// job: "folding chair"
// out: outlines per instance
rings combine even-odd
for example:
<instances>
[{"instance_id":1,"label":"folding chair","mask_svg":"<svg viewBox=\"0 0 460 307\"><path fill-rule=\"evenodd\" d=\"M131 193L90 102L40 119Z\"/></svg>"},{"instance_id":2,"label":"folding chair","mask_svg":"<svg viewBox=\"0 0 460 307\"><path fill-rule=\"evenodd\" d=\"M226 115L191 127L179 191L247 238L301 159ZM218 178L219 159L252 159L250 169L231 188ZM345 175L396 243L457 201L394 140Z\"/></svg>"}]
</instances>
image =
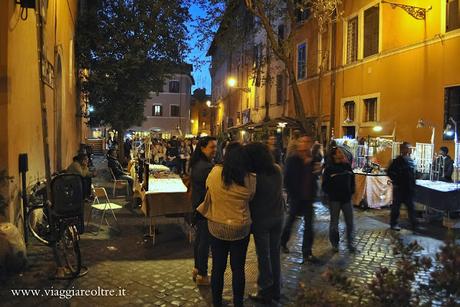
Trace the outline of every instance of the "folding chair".
<instances>
[{"instance_id":1,"label":"folding chair","mask_svg":"<svg viewBox=\"0 0 460 307\"><path fill-rule=\"evenodd\" d=\"M96 233L95 235L97 235L101 227L104 219L109 228L111 226L106 217L106 211L110 210L112 214L117 225L117 230L120 231L119 224L115 214L114 210L121 209L123 206L110 202L105 188L101 187L94 187L92 184L92 191L94 198L94 200L90 210L87 222L87 228L92 217L93 208L97 210L102 211L101 219ZM102 200L104 202L101 202L101 198Z\"/></svg>"},{"instance_id":2,"label":"folding chair","mask_svg":"<svg viewBox=\"0 0 460 307\"><path fill-rule=\"evenodd\" d=\"M116 197L116 190L120 185L123 186L123 185L126 186L126 198L129 194L129 184L127 180L123 179L117 179L114 174L111 168L109 168L110 173L112 177L113 186L112 195L114 197Z\"/></svg>"}]
</instances>

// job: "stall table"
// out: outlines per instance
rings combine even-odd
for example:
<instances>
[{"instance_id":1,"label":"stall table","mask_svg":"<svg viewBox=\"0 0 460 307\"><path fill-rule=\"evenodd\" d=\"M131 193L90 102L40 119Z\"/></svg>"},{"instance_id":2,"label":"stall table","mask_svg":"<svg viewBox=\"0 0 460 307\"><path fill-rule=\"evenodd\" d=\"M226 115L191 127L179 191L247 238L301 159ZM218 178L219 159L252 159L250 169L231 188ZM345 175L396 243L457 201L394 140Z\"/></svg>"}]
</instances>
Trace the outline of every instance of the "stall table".
<instances>
[{"instance_id":1,"label":"stall table","mask_svg":"<svg viewBox=\"0 0 460 307\"><path fill-rule=\"evenodd\" d=\"M363 202L368 208L379 208L387 206L391 204L392 200L392 186L390 182L390 178L384 174L378 174L366 173L359 171L354 171L355 175L355 193L352 199L352 204L356 206L363 206Z\"/></svg>"},{"instance_id":2,"label":"stall table","mask_svg":"<svg viewBox=\"0 0 460 307\"><path fill-rule=\"evenodd\" d=\"M152 237L153 245L155 242L155 218L161 216L170 218L174 218L183 226L185 231L189 233L189 241L190 239L191 230L185 219L186 216L192 213L192 208L190 196L187 188L180 177L176 175L170 175L165 178L156 178L150 175L148 185L148 191L141 191L142 203L141 210L145 216L145 221L149 218L149 236Z\"/></svg>"},{"instance_id":3,"label":"stall table","mask_svg":"<svg viewBox=\"0 0 460 307\"><path fill-rule=\"evenodd\" d=\"M447 213L448 227L450 227L450 213L460 211L460 185L456 183L452 183L439 181L421 180L417 180L414 201L421 204L436 211L439 211Z\"/></svg>"}]
</instances>

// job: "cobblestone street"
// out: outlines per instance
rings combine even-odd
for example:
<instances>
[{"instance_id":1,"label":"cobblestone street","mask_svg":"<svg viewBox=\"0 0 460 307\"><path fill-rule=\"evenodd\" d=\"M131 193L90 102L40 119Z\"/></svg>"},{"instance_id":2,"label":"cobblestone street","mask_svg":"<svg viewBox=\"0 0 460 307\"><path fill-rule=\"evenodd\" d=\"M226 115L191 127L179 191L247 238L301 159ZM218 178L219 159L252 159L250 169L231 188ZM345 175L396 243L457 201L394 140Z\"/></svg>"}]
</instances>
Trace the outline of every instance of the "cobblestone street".
<instances>
[{"instance_id":1,"label":"cobblestone street","mask_svg":"<svg viewBox=\"0 0 460 307\"><path fill-rule=\"evenodd\" d=\"M147 230L144 226L144 218L139 209L132 209L130 205L125 205L123 209L117 211L121 232L104 226L97 236L95 234L96 224L91 224L81 238L81 247L83 263L89 270L87 275L72 281L51 280L55 267L51 249L32 239L28 248L29 267L25 272L2 281L0 292L4 306L32 306L36 305L57 306L207 306L211 305L211 288L197 288L191 278L191 271L193 267L193 250L187 235L179 225L165 218L158 218L159 232L154 247L150 239L143 237ZM282 255L283 291L281 305L296 306L301 285L336 290L321 275L328 267L342 268L355 284L364 286L380 266L393 266L397 260L392 254L391 235L387 222L389 210L355 210L355 217L357 254L350 254L346 248L346 244L342 241L339 252L335 255L331 250L328 238L329 214L327 207L320 203L316 203L314 254L321 260L321 265L301 264L302 257L301 248L302 219L296 221L296 232L289 243L290 253ZM37 296L14 296L11 289L99 289L125 290L124 295L109 297L94 296L74 297L70 299L47 296L42 293ZM417 240L424 249L422 254L434 256L442 242L431 237L435 234L441 239L444 231L440 225L430 224L428 229L422 224L421 231L431 236L416 234L402 229L401 234L406 242ZM252 239L248 251L246 266L246 294L256 291L257 263L254 245ZM225 281L224 300L230 304L232 300L230 267L228 267ZM96 164L100 174L94 183L106 187L108 182L104 173L104 163L97 159ZM124 204L124 198L115 198L112 202ZM100 222L97 213L93 215L93 223ZM248 298L245 305L256 306ZM341 223L342 239L345 225Z\"/></svg>"}]
</instances>

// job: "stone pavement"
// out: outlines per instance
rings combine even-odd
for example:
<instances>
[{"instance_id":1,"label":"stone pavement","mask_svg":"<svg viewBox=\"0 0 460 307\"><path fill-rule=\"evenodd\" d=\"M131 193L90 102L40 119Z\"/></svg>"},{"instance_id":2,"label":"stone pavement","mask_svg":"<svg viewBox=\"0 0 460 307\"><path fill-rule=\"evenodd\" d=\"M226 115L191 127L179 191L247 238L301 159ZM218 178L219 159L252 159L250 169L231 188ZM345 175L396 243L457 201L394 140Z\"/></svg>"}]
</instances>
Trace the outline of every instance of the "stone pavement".
<instances>
[{"instance_id":1,"label":"stone pavement","mask_svg":"<svg viewBox=\"0 0 460 307\"><path fill-rule=\"evenodd\" d=\"M52 306L209 306L211 301L210 288L197 288L191 279L191 271L193 267L193 252L186 236L177 224L162 225L154 247L149 240L144 240L143 217L139 210L126 206L117 213L121 227L120 233L106 227L96 236L88 232L82 235L81 248L84 265L90 269L86 276L70 281L59 281L48 279L54 272L54 265L51 250L34 240L28 245L29 268L20 275L12 276L0 282L1 306L31 306L35 305ZM320 203L316 203L316 213L314 254L323 261L324 265L301 265L301 236L303 224L299 218L296 229L297 231L289 245L291 253L282 256L283 286L283 296L280 305L297 306L297 299L301 285L335 289L320 276L329 266L343 268L348 276L356 283L364 285L372 278L372 274L380 265L393 266L396 260L392 253L390 242L390 233L386 222L390 212L386 209L367 211L355 210L356 238L357 254L349 254L343 241L338 254L332 254L328 240L328 231L329 217L327 208ZM87 289L96 290L100 289L115 289L117 296L78 296L68 299L43 294L45 290L57 290L61 289L76 290ZM253 241L251 240L246 263L247 279L246 288L247 294L256 290L257 264ZM418 235L406 230L400 232L406 241L418 240L425 249L422 253L433 256L442 242L426 235ZM224 298L231 306L231 273L228 267L225 282ZM12 289L43 289L37 296L29 295L13 296ZM430 233L440 232L442 237L442 228L431 223L426 231ZM255 306L248 298L246 306ZM341 222L342 238L344 229ZM113 201L123 203L121 199ZM93 226L86 230L95 230Z\"/></svg>"}]
</instances>

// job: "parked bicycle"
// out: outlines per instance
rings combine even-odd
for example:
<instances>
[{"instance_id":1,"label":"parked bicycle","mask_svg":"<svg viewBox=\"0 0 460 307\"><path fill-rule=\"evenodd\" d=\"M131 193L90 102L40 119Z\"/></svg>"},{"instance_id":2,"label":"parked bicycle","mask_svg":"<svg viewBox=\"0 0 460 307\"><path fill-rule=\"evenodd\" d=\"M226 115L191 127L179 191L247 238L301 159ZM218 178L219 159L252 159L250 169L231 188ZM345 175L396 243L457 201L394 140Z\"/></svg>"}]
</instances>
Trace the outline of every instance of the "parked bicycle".
<instances>
[{"instance_id":1,"label":"parked bicycle","mask_svg":"<svg viewBox=\"0 0 460 307\"><path fill-rule=\"evenodd\" d=\"M42 243L53 248L58 267L64 266L67 269L69 277L73 278L79 276L82 268L81 261L81 255L79 245L80 234L84 232L84 223L83 212L84 204L83 197L82 180L80 176L72 174L61 174L54 177L51 182L51 192L52 200L48 201L46 195L46 184L38 182L32 189L32 192L29 197L29 206L26 219L29 230L36 239Z\"/></svg>"}]
</instances>

